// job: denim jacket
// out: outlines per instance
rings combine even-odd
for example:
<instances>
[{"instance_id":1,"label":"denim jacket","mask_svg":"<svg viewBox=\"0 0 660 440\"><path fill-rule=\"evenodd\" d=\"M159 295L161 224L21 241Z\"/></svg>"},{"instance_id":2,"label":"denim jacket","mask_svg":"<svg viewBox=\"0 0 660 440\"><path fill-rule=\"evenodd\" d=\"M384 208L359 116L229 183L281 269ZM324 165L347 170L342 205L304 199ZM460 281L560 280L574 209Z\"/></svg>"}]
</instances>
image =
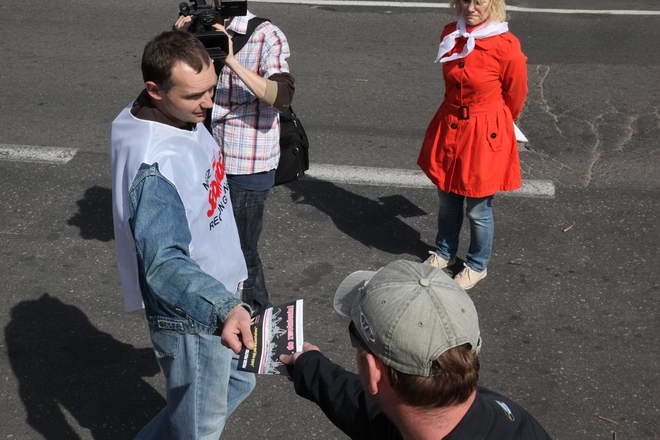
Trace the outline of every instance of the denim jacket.
<instances>
[{"instance_id":1,"label":"denim jacket","mask_svg":"<svg viewBox=\"0 0 660 440\"><path fill-rule=\"evenodd\" d=\"M174 185L159 172L158 163L148 165L143 163L129 189L131 217L129 221L137 252L139 281L148 322L156 328L188 333L201 333L216 334L229 313L238 305L248 306L242 303L238 294L228 291L223 284L202 270L191 257L189 247L192 239L187 220L184 205Z\"/></svg>"}]
</instances>

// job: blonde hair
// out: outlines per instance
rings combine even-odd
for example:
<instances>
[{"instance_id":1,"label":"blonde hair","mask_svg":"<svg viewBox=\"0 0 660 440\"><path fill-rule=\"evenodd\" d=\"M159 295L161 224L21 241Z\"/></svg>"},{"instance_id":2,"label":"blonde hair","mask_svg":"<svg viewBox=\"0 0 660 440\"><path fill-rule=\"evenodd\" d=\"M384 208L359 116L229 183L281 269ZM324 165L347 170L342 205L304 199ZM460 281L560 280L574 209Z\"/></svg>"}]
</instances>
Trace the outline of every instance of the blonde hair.
<instances>
[{"instance_id":1,"label":"blonde hair","mask_svg":"<svg viewBox=\"0 0 660 440\"><path fill-rule=\"evenodd\" d=\"M497 22L501 22L506 21L506 9L505 0L490 0L489 11L489 20ZM457 14L461 15L463 6L463 0L450 0L448 4L456 10ZM473 0L478 4L489 0Z\"/></svg>"}]
</instances>

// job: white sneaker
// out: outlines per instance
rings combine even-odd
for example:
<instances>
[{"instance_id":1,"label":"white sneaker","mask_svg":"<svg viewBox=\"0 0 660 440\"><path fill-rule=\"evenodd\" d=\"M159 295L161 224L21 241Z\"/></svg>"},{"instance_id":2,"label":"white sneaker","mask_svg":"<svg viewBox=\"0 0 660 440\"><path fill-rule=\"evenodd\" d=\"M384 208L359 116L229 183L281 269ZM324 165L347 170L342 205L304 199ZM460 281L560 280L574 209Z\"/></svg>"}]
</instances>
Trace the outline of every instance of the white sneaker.
<instances>
[{"instance_id":1,"label":"white sneaker","mask_svg":"<svg viewBox=\"0 0 660 440\"><path fill-rule=\"evenodd\" d=\"M430 256L422 263L427 264L439 269L443 269L447 267L449 264L449 260L446 259L442 257L435 252L433 251L429 251Z\"/></svg>"},{"instance_id":2,"label":"white sneaker","mask_svg":"<svg viewBox=\"0 0 660 440\"><path fill-rule=\"evenodd\" d=\"M487 268L480 272L474 270L467 266L464 267L454 278L458 285L462 287L463 289L468 290L472 288L480 281L486 277L487 273Z\"/></svg>"}]
</instances>

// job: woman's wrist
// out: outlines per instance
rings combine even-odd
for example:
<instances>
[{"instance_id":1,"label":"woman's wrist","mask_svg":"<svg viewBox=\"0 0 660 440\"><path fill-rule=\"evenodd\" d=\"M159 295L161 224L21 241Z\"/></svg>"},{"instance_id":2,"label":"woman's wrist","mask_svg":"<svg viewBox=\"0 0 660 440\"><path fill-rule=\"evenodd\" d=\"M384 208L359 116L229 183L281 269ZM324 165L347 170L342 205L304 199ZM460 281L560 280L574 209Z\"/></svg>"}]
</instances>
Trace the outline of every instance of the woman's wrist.
<instances>
[{"instance_id":1,"label":"woman's wrist","mask_svg":"<svg viewBox=\"0 0 660 440\"><path fill-rule=\"evenodd\" d=\"M235 71L236 66L238 63L237 59L232 55L227 55L224 60L224 64L228 66L231 70Z\"/></svg>"}]
</instances>

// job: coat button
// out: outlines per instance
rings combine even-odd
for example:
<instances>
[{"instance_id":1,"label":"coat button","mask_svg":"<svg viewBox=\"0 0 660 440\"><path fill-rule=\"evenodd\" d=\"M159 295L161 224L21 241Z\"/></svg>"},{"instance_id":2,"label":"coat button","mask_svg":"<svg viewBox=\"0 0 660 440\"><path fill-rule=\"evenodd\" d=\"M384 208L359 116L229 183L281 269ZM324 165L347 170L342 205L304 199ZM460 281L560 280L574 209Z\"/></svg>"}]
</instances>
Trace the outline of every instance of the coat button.
<instances>
[{"instance_id":1,"label":"coat button","mask_svg":"<svg viewBox=\"0 0 660 440\"><path fill-rule=\"evenodd\" d=\"M491 138L495 139L497 136L497 134L495 133L491 133L490 136Z\"/></svg>"},{"instance_id":2,"label":"coat button","mask_svg":"<svg viewBox=\"0 0 660 440\"><path fill-rule=\"evenodd\" d=\"M458 65L460 68L464 68L465 64L466 63L462 61L461 62L460 61Z\"/></svg>"},{"instance_id":3,"label":"coat button","mask_svg":"<svg viewBox=\"0 0 660 440\"><path fill-rule=\"evenodd\" d=\"M456 123L452 123L450 126L452 129L456 129L458 126Z\"/></svg>"},{"instance_id":4,"label":"coat button","mask_svg":"<svg viewBox=\"0 0 660 440\"><path fill-rule=\"evenodd\" d=\"M460 89L461 88L461 84L459 83L457 83L456 86L457 89Z\"/></svg>"}]
</instances>

